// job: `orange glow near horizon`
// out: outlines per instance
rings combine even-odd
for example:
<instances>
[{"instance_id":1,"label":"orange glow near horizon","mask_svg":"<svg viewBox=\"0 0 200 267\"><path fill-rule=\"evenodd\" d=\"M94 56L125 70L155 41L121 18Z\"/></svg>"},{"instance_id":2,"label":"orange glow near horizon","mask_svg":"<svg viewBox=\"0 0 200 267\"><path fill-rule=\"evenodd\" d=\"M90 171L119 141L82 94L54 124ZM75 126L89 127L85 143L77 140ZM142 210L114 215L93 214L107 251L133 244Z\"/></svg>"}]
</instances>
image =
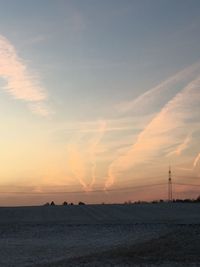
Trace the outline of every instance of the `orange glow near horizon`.
<instances>
[{"instance_id":1,"label":"orange glow near horizon","mask_svg":"<svg viewBox=\"0 0 200 267\"><path fill-rule=\"evenodd\" d=\"M1 30L0 37L0 205L23 205L40 204L54 200L58 203L83 201L87 203L122 203L127 201L167 199L168 166L171 165L175 197L197 197L200 184L200 83L199 36L200 21L196 2L183 5L183 12L171 12L177 9L165 9L162 5L154 7L155 3L151 3L151 8L146 8L147 1L117 1L112 4L102 1L87 1L83 4L72 1L52 1L49 7L46 1L23 1L23 4L2 0L0 11ZM168 6L179 8L177 3L167 3ZM174 17L169 21L167 14Z\"/></svg>"}]
</instances>

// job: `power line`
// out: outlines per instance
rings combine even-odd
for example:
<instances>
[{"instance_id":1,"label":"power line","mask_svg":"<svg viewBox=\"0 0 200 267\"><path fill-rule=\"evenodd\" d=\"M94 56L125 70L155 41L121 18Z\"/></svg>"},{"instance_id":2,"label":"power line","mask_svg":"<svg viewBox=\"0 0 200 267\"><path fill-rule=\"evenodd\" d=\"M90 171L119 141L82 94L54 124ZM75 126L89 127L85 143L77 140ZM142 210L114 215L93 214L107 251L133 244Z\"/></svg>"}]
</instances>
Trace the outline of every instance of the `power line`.
<instances>
[{"instance_id":1,"label":"power line","mask_svg":"<svg viewBox=\"0 0 200 267\"><path fill-rule=\"evenodd\" d=\"M191 179L199 179L200 177L196 176L182 175L174 175L175 178L184 178L188 179L186 178Z\"/></svg>"},{"instance_id":2,"label":"power line","mask_svg":"<svg viewBox=\"0 0 200 267\"><path fill-rule=\"evenodd\" d=\"M43 192L29 192L21 191L23 192L17 191L4 191L0 192L2 194L23 194L38 195L42 195L59 194L74 194L91 193L102 193L111 192L128 191L137 190L137 189L150 187L166 185L166 183L161 183L157 184L152 184L136 186L120 188L110 189L105 190L101 189L94 190L90 191L61 191Z\"/></svg>"},{"instance_id":3,"label":"power line","mask_svg":"<svg viewBox=\"0 0 200 267\"><path fill-rule=\"evenodd\" d=\"M27 195L44 195L63 194L81 194L86 193L90 194L97 193L118 192L134 191L140 189L154 187L168 185L168 183L159 183L155 184L147 184L143 185L133 186L118 188L109 189L105 190L103 189L99 189L88 191L81 191L83 190L75 191L56 191L44 192L18 191L1 191L0 194L13 194L20 195L18 194ZM171 182L172 185L183 186L189 186L200 187L200 184L195 184L181 183L177 183Z\"/></svg>"},{"instance_id":4,"label":"power line","mask_svg":"<svg viewBox=\"0 0 200 267\"><path fill-rule=\"evenodd\" d=\"M180 183L174 183L172 184L177 185L189 186L193 186L196 187L194 186L200 187L200 184L188 184L182 183L184 184Z\"/></svg>"}]
</instances>

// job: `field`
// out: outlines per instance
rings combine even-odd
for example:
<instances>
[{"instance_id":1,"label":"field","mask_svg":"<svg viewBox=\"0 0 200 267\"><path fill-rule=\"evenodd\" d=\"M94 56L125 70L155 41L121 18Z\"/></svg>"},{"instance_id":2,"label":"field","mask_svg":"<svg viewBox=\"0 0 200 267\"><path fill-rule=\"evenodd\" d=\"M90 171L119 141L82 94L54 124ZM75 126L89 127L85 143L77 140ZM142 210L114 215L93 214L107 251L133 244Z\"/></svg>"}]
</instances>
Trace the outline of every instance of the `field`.
<instances>
[{"instance_id":1,"label":"field","mask_svg":"<svg viewBox=\"0 0 200 267\"><path fill-rule=\"evenodd\" d=\"M200 204L194 203L164 203L160 204L120 205L94 205L72 206L53 206L31 207L0 208L0 266L6 267L15 266L53 267L72 266L189 266L200 266Z\"/></svg>"}]
</instances>

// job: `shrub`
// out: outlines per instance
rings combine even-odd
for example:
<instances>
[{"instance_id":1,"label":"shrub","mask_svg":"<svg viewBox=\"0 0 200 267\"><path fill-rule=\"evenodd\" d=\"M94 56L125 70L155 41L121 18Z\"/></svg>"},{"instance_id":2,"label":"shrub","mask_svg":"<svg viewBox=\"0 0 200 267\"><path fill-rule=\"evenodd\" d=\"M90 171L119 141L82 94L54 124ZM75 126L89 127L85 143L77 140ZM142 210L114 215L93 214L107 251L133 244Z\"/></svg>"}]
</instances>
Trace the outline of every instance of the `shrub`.
<instances>
[{"instance_id":1,"label":"shrub","mask_svg":"<svg viewBox=\"0 0 200 267\"><path fill-rule=\"evenodd\" d=\"M85 205L85 203L84 202L80 202L77 204L81 205Z\"/></svg>"}]
</instances>

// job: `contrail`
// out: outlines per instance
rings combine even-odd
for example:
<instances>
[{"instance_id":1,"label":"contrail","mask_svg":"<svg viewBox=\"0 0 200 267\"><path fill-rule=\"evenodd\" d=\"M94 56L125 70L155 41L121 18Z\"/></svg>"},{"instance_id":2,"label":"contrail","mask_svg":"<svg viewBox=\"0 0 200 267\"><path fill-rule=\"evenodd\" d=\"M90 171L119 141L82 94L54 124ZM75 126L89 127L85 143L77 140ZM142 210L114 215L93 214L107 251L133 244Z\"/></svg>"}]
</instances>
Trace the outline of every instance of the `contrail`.
<instances>
[{"instance_id":1,"label":"contrail","mask_svg":"<svg viewBox=\"0 0 200 267\"><path fill-rule=\"evenodd\" d=\"M193 164L193 168L195 168L196 167L200 160L200 152L196 157Z\"/></svg>"},{"instance_id":2,"label":"contrail","mask_svg":"<svg viewBox=\"0 0 200 267\"><path fill-rule=\"evenodd\" d=\"M135 99L130 101L126 101L121 103L117 106L118 111L122 113L126 113L132 111L136 111L138 115L138 110L139 108L142 113L143 110L151 107L155 108L155 104L156 105L159 103L159 105L164 104L169 101L172 96L173 98L172 93L176 95L177 90L180 90L177 86L178 83L182 83L181 85L184 87L183 83L187 83L194 79L199 74L200 68L200 62L198 62L178 72L174 75L170 77L156 86L150 89L146 92ZM158 100L159 97L159 101Z\"/></svg>"},{"instance_id":3,"label":"contrail","mask_svg":"<svg viewBox=\"0 0 200 267\"><path fill-rule=\"evenodd\" d=\"M113 184L115 180L117 175L133 166L147 161L158 156L161 150L166 155L167 150L172 144L176 144L180 134L183 135L185 128L185 121L189 121L199 116L199 109L200 93L199 89L200 83L200 76L198 78L189 83L183 90L175 95L162 109L152 120L146 127L138 136L137 140L127 152L120 156L111 163L108 172L108 177L105 184L105 189L109 187ZM185 140L185 146L189 141L190 140ZM197 159L194 163L197 164Z\"/></svg>"},{"instance_id":4,"label":"contrail","mask_svg":"<svg viewBox=\"0 0 200 267\"><path fill-rule=\"evenodd\" d=\"M187 135L186 137L181 144L180 144L175 148L176 149L172 151L166 156L170 156L175 154L175 155L179 156L188 146L191 141L191 134Z\"/></svg>"},{"instance_id":5,"label":"contrail","mask_svg":"<svg viewBox=\"0 0 200 267\"><path fill-rule=\"evenodd\" d=\"M192 167L190 168L179 167L178 169L186 171L194 171L197 166L198 166L200 159L200 153L194 158Z\"/></svg>"},{"instance_id":6,"label":"contrail","mask_svg":"<svg viewBox=\"0 0 200 267\"><path fill-rule=\"evenodd\" d=\"M89 191L89 187L88 186L85 182L84 180L86 175L86 171L84 162L79 152L78 151L77 147L74 145L70 145L69 148L69 154L68 163L70 167L71 171L76 179L79 181L85 191Z\"/></svg>"},{"instance_id":7,"label":"contrail","mask_svg":"<svg viewBox=\"0 0 200 267\"><path fill-rule=\"evenodd\" d=\"M106 122L104 121L100 121L100 126L98 130L99 133L95 140L92 142L90 150L90 159L92 166L91 170L92 180L89 186L90 186L91 190L96 180L96 158L97 148L105 132L106 128Z\"/></svg>"},{"instance_id":8,"label":"contrail","mask_svg":"<svg viewBox=\"0 0 200 267\"><path fill-rule=\"evenodd\" d=\"M88 146L82 152L82 154L79 149L78 151L77 145L72 145L72 143L69 147L68 153L69 153L68 159L68 163L71 171L76 179L79 181L83 188L86 192L91 191L96 181L96 165L97 167L96 161L97 149L100 142L101 141L106 129L106 122L102 120L102 121L99 122L99 126L96 137L90 141ZM91 177L91 181L86 183L85 179L89 172L89 166L91 166L91 171L90 169Z\"/></svg>"}]
</instances>

